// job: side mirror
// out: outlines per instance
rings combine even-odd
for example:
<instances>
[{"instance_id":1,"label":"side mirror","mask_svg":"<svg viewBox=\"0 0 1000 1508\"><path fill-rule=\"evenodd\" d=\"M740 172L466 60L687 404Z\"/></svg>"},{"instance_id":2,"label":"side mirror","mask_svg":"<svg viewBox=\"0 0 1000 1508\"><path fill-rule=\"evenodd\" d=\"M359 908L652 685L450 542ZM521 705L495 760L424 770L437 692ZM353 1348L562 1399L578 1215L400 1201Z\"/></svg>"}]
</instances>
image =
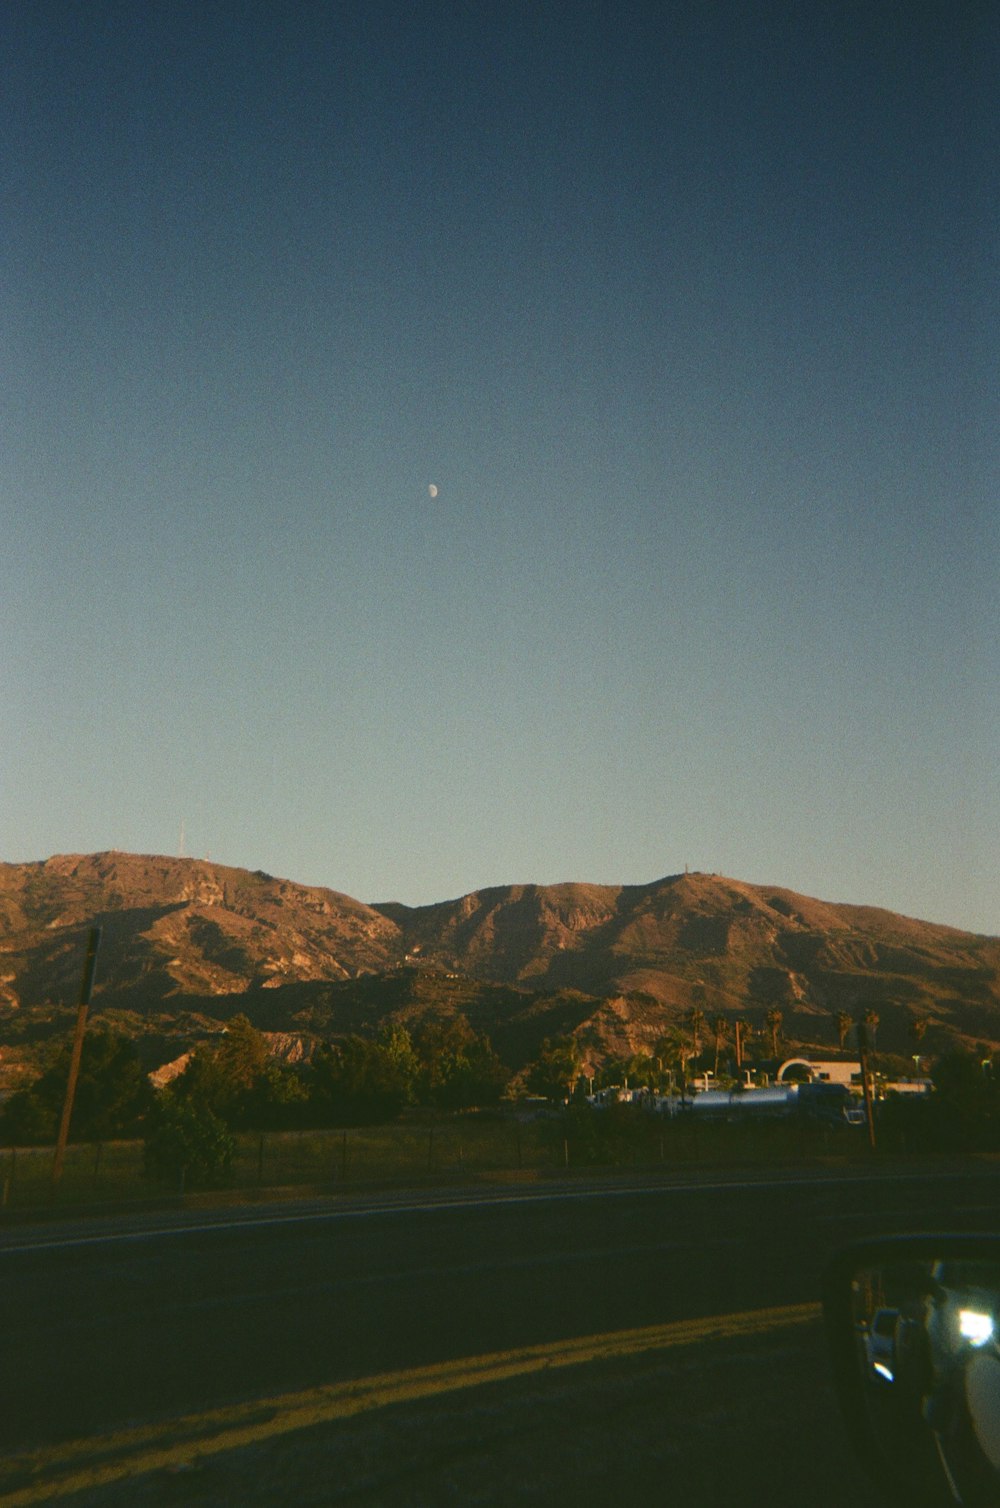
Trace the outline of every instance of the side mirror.
<instances>
[{"instance_id":1,"label":"side mirror","mask_svg":"<svg viewBox=\"0 0 1000 1508\"><path fill-rule=\"evenodd\" d=\"M924 1235L857 1244L840 1253L828 1272L824 1297L825 1321L835 1381L846 1422L862 1460L890 1503L922 1508L961 1504L968 1508L996 1508L1000 1503L1000 1237Z\"/></svg>"}]
</instances>

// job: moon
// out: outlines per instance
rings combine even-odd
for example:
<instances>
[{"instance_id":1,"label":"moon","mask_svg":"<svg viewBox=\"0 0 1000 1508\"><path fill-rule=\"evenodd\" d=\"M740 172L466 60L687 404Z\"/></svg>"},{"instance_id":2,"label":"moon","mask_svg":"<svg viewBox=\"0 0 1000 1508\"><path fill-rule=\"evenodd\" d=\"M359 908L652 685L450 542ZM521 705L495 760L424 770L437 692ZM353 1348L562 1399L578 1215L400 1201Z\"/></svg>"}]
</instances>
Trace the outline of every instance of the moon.
<instances>
[{"instance_id":1,"label":"moon","mask_svg":"<svg viewBox=\"0 0 1000 1508\"><path fill-rule=\"evenodd\" d=\"M438 495L438 486L432 483L428 487L428 491L430 498L435 499Z\"/></svg>"}]
</instances>

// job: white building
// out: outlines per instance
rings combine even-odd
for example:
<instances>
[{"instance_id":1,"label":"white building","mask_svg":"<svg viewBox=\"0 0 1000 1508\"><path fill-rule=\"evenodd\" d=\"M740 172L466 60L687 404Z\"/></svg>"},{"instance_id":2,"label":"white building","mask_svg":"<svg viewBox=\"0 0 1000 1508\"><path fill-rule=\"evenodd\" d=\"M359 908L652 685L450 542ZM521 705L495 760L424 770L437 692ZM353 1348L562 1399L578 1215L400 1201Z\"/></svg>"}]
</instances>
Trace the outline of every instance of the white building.
<instances>
[{"instance_id":1,"label":"white building","mask_svg":"<svg viewBox=\"0 0 1000 1508\"><path fill-rule=\"evenodd\" d=\"M785 1060L776 1072L775 1083L792 1082L803 1079L807 1082L822 1082L842 1085L849 1088L861 1083L861 1066L859 1061L839 1060L813 1060L798 1057ZM792 1068L805 1071L792 1074L788 1073Z\"/></svg>"}]
</instances>

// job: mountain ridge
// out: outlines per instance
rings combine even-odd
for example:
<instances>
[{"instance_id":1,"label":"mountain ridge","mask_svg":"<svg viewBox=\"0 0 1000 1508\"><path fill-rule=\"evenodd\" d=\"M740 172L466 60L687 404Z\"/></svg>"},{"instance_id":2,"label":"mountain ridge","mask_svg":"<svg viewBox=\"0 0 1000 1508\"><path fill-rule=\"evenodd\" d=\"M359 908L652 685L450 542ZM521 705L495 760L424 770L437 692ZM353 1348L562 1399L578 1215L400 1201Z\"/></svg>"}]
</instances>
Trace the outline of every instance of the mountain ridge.
<instances>
[{"instance_id":1,"label":"mountain ridge","mask_svg":"<svg viewBox=\"0 0 1000 1508\"><path fill-rule=\"evenodd\" d=\"M542 1024L565 1020L596 1043L642 1038L695 1009L732 1018L781 1008L801 1039L829 1037L834 1013L874 1007L882 1017L881 1039L906 1052L908 1024L919 1015L944 1039L1000 1041L1000 939L899 915L882 908L819 900L787 889L697 872L671 875L642 885L522 884L492 887L416 908L392 901L369 905L343 893L203 860L112 852L0 865L0 1044L26 1012L67 1008L76 997L84 928L98 923L103 929L94 1008L162 1018L186 1011L221 1020L244 1008L261 1025L288 1031L298 1008L333 1031L376 1019L380 994L358 982L408 972L433 976L444 996L448 979L475 981L496 1031L513 1017ZM528 1049L527 1025L517 1038Z\"/></svg>"}]
</instances>

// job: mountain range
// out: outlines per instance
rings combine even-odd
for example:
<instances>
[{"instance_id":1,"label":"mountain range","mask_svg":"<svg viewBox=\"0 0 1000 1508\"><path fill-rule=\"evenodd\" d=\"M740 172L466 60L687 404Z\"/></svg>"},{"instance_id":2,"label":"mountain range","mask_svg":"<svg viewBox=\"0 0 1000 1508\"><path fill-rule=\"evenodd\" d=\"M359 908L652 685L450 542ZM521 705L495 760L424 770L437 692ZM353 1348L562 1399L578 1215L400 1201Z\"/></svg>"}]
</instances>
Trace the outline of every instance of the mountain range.
<instances>
[{"instance_id":1,"label":"mountain range","mask_svg":"<svg viewBox=\"0 0 1000 1508\"><path fill-rule=\"evenodd\" d=\"M648 1049L658 1034L691 1010L758 1022L778 1006L789 1041L832 1047L836 1042L835 1013L877 1010L880 1048L902 1054L911 1051L907 1028L915 1016L927 1020L926 1051L961 1042L1000 1043L1000 941L870 907L824 902L791 891L702 873L676 874L638 887L576 883L493 887L432 905L366 904L331 890L204 861L109 852L0 866L0 1046L30 1043L64 1028L75 1003L88 927L103 928L93 1010L144 1039L148 1056L162 1058L242 1011L264 1030L332 1035L373 1027L388 1015L404 1020L426 1008L461 1009L515 1063L536 1051L542 1036L573 1031L593 1062L611 1053Z\"/></svg>"}]
</instances>

